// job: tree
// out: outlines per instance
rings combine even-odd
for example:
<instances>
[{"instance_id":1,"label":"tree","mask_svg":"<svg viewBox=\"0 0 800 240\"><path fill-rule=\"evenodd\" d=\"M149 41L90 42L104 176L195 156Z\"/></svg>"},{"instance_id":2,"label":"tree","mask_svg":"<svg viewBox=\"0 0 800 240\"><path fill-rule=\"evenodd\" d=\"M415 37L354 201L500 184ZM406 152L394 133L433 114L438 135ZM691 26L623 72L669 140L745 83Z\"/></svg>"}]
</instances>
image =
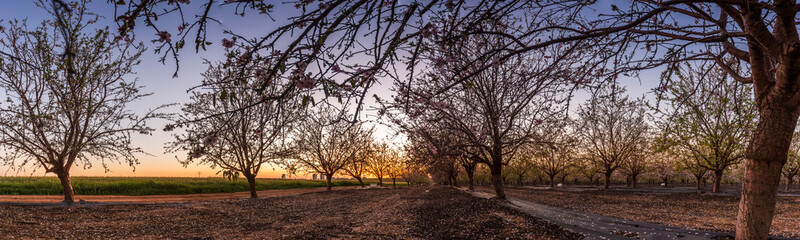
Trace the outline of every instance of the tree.
<instances>
[{"instance_id":1,"label":"tree","mask_svg":"<svg viewBox=\"0 0 800 240\"><path fill-rule=\"evenodd\" d=\"M526 145L542 142L538 131L543 124L566 109L564 102L569 94L569 86L582 83L581 77L586 75L586 69L576 67L581 60L579 52L584 50L580 44L557 46L510 59L485 59L480 57L494 50L513 43L491 35L462 39L450 45L433 43L421 56L432 60L434 66L424 75L417 85L397 84L398 94L390 105L391 109L397 110L405 116L404 121L417 125L425 125L432 122L443 122L442 126L457 140L454 148L462 150L473 159L489 167L496 196L502 199L506 197L503 188L503 167L511 164L518 149ZM508 25L520 24L515 21L482 23L482 28L497 32L516 31ZM478 70L470 69L475 61L484 61L488 66L484 71L474 75L468 83L457 83L463 74Z\"/></svg>"},{"instance_id":2,"label":"tree","mask_svg":"<svg viewBox=\"0 0 800 240\"><path fill-rule=\"evenodd\" d=\"M89 169L93 163L100 162L107 171L109 163L125 163L133 167L138 163L135 154L144 152L131 144L131 134L149 134L155 130L145 125L149 119L166 117L152 110L142 115L131 112L128 105L150 94L140 92L141 88L135 79L129 79L143 50L142 45L124 41L115 41L108 28L94 28L98 17L85 8L86 1L77 1L69 4L70 11L48 9L49 13L56 17L56 21L47 20L33 30L29 28L26 21L10 21L8 27L4 29L0 45L15 57L0 59L0 87L5 91L7 99L0 111L0 145L6 153L0 159L10 166L20 167L31 164L59 177L65 202L74 202L74 193L70 179L70 170L77 164ZM39 0L38 5L46 10L49 5Z\"/></svg>"},{"instance_id":3,"label":"tree","mask_svg":"<svg viewBox=\"0 0 800 240\"><path fill-rule=\"evenodd\" d=\"M391 170L392 164L399 157L398 152L387 143L383 142L376 147L376 151L374 155L368 160L367 168L367 172L376 177L379 181L379 185L383 187L383 179L389 175Z\"/></svg>"},{"instance_id":4,"label":"tree","mask_svg":"<svg viewBox=\"0 0 800 240\"><path fill-rule=\"evenodd\" d=\"M369 164L369 159L374 157L375 151L374 141L371 137L360 139L364 141L356 142L351 143L358 146L355 146L357 153L351 158L343 169L346 173L357 180L361 186L361 187L365 187L363 179L368 172Z\"/></svg>"},{"instance_id":5,"label":"tree","mask_svg":"<svg viewBox=\"0 0 800 240\"><path fill-rule=\"evenodd\" d=\"M688 150L696 161L698 165L706 168L714 174L713 192L719 192L724 170L739 163L745 156L745 145L740 139L750 139L752 131L755 127L756 116L749 86L728 79L723 70L717 67L702 64L698 66L688 65L676 72L677 77L663 96L671 102L673 109L666 118L669 133L677 146Z\"/></svg>"},{"instance_id":6,"label":"tree","mask_svg":"<svg viewBox=\"0 0 800 240\"><path fill-rule=\"evenodd\" d=\"M793 178L800 173L800 138L796 132L793 138L792 143L787 160L787 162L784 166L782 171L782 175L786 178L787 182L785 190L789 191L791 186L793 182Z\"/></svg>"},{"instance_id":7,"label":"tree","mask_svg":"<svg viewBox=\"0 0 800 240\"><path fill-rule=\"evenodd\" d=\"M470 191L474 191L475 172L478 166L478 161L476 157L464 156L462 156L457 158L459 163L464 170L467 175L468 186L468 190Z\"/></svg>"},{"instance_id":8,"label":"tree","mask_svg":"<svg viewBox=\"0 0 800 240\"><path fill-rule=\"evenodd\" d=\"M701 183L705 182L706 177L708 172L707 168L704 167L698 164L690 154L685 154L679 159L678 164L679 164L679 168L687 172L695 178L696 182L696 189L701 190Z\"/></svg>"},{"instance_id":9,"label":"tree","mask_svg":"<svg viewBox=\"0 0 800 240\"><path fill-rule=\"evenodd\" d=\"M640 149L640 143L646 136L648 126L645 120L644 102L640 99L630 99L626 96L622 96L625 92L624 88L609 85L600 89L598 93L586 103L578 108L578 117L576 129L582 129L576 133L582 138L582 144L590 158L598 166L605 177L603 188L609 189L611 174L628 161L632 161L636 154Z\"/></svg>"},{"instance_id":10,"label":"tree","mask_svg":"<svg viewBox=\"0 0 800 240\"><path fill-rule=\"evenodd\" d=\"M366 138L371 138L371 132L363 128L361 121L354 123L343 121L341 116L329 106L322 105L314 109L309 109L293 134L293 154L286 164L295 165L308 172L314 172L325 176L327 181L327 190L330 191L332 187L331 181L334 175L341 170L359 153L359 148L364 145L351 143L362 141Z\"/></svg>"},{"instance_id":11,"label":"tree","mask_svg":"<svg viewBox=\"0 0 800 240\"><path fill-rule=\"evenodd\" d=\"M574 166L575 171L585 178L589 184L597 184L599 180L600 176L598 174L600 171L596 166L594 162L589 158L580 156L582 157L577 158L576 161L575 168Z\"/></svg>"},{"instance_id":12,"label":"tree","mask_svg":"<svg viewBox=\"0 0 800 240\"><path fill-rule=\"evenodd\" d=\"M643 143L638 143L639 145L637 153L631 154L627 161L623 161L620 170L621 173L625 175L629 187L633 188L637 188L638 178L639 176L648 172L651 168L650 157L646 151L646 147L642 147Z\"/></svg>"},{"instance_id":13,"label":"tree","mask_svg":"<svg viewBox=\"0 0 800 240\"><path fill-rule=\"evenodd\" d=\"M592 40L587 44L602 47L595 55L611 68L603 73L609 76L663 66L670 67L682 61L713 60L738 81L755 85L754 93L759 114L759 123L746 153L746 172L737 220L737 239L766 239L769 232L781 170L786 161L800 106L798 83L800 72L800 51L796 44L800 39L795 18L798 7L797 1L781 0L761 2L753 0L700 0L696 1L668 0L663 1L633 0L609 5L604 1L562 0L556 1L463 1L435 0L423 3L416 2L383 4L367 1L328 1L315 7L308 1L293 2L300 11L293 20L264 36L259 47L271 52L277 43L294 42L282 57L280 63L292 56L302 59L340 58L345 53L374 53L373 69L389 65L399 51L409 50L412 77L421 38L435 38L442 42L452 39L488 33L477 24L484 21L525 16L527 29L512 33L499 35L516 43L503 47L511 51L493 53L485 57L505 59L560 43ZM177 1L133 0L119 6L120 35L131 32L136 20L144 18L147 24L158 30L154 22L168 14L189 14L179 9L181 4L170 5L171 11L157 11ZM191 31L196 30L196 49L205 44L205 38L213 0L209 0L201 9L205 14L196 14L196 22L178 30L184 38ZM236 13L247 10L268 14L275 6L259 1L237 1ZM441 28L430 27L435 16L441 16L453 23ZM311 51L316 55L292 54L306 49L323 49L327 51ZM327 42L328 36L345 35L342 40ZM364 43L357 40L373 37L377 41ZM541 38L534 33L549 32L551 36ZM289 34L297 28L304 29L301 34ZM383 26L377 31L365 26ZM359 46L354 52L348 46ZM468 81L470 75L457 82Z\"/></svg>"},{"instance_id":14,"label":"tree","mask_svg":"<svg viewBox=\"0 0 800 240\"><path fill-rule=\"evenodd\" d=\"M401 155L400 151L395 151L396 156L390 159L387 174L388 177L392 179L392 187L396 189L396 180L397 178L402 176L403 172L405 171L405 167L404 163L405 161L405 157Z\"/></svg>"},{"instance_id":15,"label":"tree","mask_svg":"<svg viewBox=\"0 0 800 240\"><path fill-rule=\"evenodd\" d=\"M508 173L509 176L515 178L518 185L522 185L526 177L530 177L534 171L535 167L533 160L531 156L527 156L524 152L519 154L516 154L504 171Z\"/></svg>"},{"instance_id":16,"label":"tree","mask_svg":"<svg viewBox=\"0 0 800 240\"><path fill-rule=\"evenodd\" d=\"M193 91L190 101L181 108L183 112L177 120L186 131L175 135L175 141L168 144L169 151L188 151L186 159L179 161L185 166L195 162L217 168L242 174L248 181L251 198L257 198L256 178L264 164L278 164L283 159L289 157L289 147L288 138L301 116L301 103L294 99L279 99L261 102L256 99L260 92L251 87L241 87L240 82L247 82L251 85L258 85L262 81L274 81L265 79L260 73L266 65L251 62L246 71L240 71L241 67L220 63L209 63L209 69L203 74L204 82L214 83L215 88L202 89ZM283 92L282 85L272 85L267 89L262 89L261 92ZM243 108L256 103L257 107ZM232 110L238 110L231 114L223 114ZM205 121L190 121L201 118Z\"/></svg>"},{"instance_id":17,"label":"tree","mask_svg":"<svg viewBox=\"0 0 800 240\"><path fill-rule=\"evenodd\" d=\"M545 174L549 177L549 181L550 187L555 187L555 177L558 175L564 175L569 168L573 167L576 161L575 149L577 145L578 141L567 129L564 124L553 124L553 126L543 128L545 133L541 134L546 138L547 143L537 147L532 150L533 164Z\"/></svg>"},{"instance_id":18,"label":"tree","mask_svg":"<svg viewBox=\"0 0 800 240\"><path fill-rule=\"evenodd\" d=\"M664 187L669 187L669 181L677 175L678 171L678 166L674 155L673 155L667 150L662 149L657 151L652 155L653 159L652 167L653 171L658 178L662 180Z\"/></svg>"}]
</instances>

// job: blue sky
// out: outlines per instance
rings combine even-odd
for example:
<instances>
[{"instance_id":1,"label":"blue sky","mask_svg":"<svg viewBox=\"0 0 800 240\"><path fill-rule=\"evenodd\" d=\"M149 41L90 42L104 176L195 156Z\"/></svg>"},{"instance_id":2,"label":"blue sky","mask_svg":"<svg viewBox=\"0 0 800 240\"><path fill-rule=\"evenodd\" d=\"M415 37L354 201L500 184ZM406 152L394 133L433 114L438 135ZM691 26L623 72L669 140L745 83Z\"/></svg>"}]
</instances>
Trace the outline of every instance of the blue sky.
<instances>
[{"instance_id":1,"label":"blue sky","mask_svg":"<svg viewBox=\"0 0 800 240\"><path fill-rule=\"evenodd\" d=\"M222 28L239 33L246 33L256 36L287 20L287 14L295 11L276 11L272 16L276 19L277 23L262 15L250 14L243 17L233 15L231 7L214 7L211 13L220 20L221 24L210 24L208 38L215 43L206 50L196 54L193 50L182 51L180 58L180 70L177 78L171 77L176 67L169 57L165 65L158 62L160 55L155 55L150 40L155 39L155 32L141 24L136 31L136 41L144 41L149 48L142 59L142 63L134 70L138 73L129 77L139 79L139 83L145 87L145 91L154 93L153 95L132 105L133 111L142 112L160 105L187 101L189 96L186 90L198 84L201 79L200 74L207 68L203 63L203 58L213 60L220 59L225 53L218 43L223 37ZM140 164L136 166L136 171L125 164L110 164L110 172L106 172L98 163L91 169L74 168L73 175L110 176L182 176L186 177L213 176L217 171L205 166L191 165L185 168L178 163L174 156L184 157L184 154L164 153L163 144L173 139L170 134L161 130L167 121L152 121L150 125L158 130L151 136L135 135L133 144L142 148L153 156L139 155ZM31 25L50 17L44 10L36 7L33 0L4 0L4 8L0 8L0 15L4 19L27 19ZM640 96L645 94L658 83L658 69L641 73L642 85L635 79L625 79L621 80L627 87L631 96ZM99 23L113 26L113 7L102 0L91 4L90 10L106 17ZM376 94L388 99L392 93L388 90L391 85L391 80L385 79L377 86L370 90L369 96ZM4 167L0 166L1 175L29 175L40 176L44 174L43 170L30 168L22 172L7 171ZM265 168L260 177L278 177L284 172L280 169ZM384 126L377 126L376 138L387 138L393 134ZM159 20L159 27L179 26L173 17ZM573 106L584 101L588 97L584 92L574 99ZM365 120L374 120L375 113L368 111L362 115ZM197 10L197 2L183 9L190 11ZM365 109L370 109L374 104L370 98ZM167 109L171 111L179 111L178 106ZM191 39L187 45L194 47Z\"/></svg>"}]
</instances>

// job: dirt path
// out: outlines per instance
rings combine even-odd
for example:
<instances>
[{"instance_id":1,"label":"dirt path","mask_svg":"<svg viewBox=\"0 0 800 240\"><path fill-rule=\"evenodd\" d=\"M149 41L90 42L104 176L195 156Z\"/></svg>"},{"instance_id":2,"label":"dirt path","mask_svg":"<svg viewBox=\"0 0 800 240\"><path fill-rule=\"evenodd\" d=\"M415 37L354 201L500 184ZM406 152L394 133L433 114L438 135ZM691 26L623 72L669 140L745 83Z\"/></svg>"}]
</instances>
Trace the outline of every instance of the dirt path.
<instances>
[{"instance_id":1,"label":"dirt path","mask_svg":"<svg viewBox=\"0 0 800 240\"><path fill-rule=\"evenodd\" d=\"M544 220L557 225L574 232L582 234L588 239L647 239L651 240L672 239L685 239L689 240L712 239L723 239L732 238L730 235L719 233L697 231L682 229L661 225L637 222L592 214L581 213L564 209L558 208L514 198L508 198L510 206ZM494 196L492 193L477 191L471 193L475 196L483 198L490 198Z\"/></svg>"},{"instance_id":2,"label":"dirt path","mask_svg":"<svg viewBox=\"0 0 800 240\"><path fill-rule=\"evenodd\" d=\"M179 203L203 201L230 200L248 198L250 197L249 192L237 192L233 193L216 193L196 194L174 195L154 195L136 196L114 195L75 195L76 200L83 200L90 203L120 203L143 204L166 203ZM63 196L59 195L0 195L0 205L46 204L54 203L58 203L63 200ZM287 189L258 191L258 197L271 197L295 195L300 194L325 191L326 187L318 188ZM349 187L334 187L334 190L349 189L354 189L359 187Z\"/></svg>"}]
</instances>

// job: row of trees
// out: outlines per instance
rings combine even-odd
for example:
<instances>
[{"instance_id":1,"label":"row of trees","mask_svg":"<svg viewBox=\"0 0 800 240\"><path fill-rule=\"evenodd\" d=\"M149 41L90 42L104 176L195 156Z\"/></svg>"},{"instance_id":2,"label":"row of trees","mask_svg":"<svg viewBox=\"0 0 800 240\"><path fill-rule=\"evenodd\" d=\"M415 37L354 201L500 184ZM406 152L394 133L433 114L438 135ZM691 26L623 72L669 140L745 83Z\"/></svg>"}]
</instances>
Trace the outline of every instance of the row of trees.
<instances>
[{"instance_id":1,"label":"row of trees","mask_svg":"<svg viewBox=\"0 0 800 240\"><path fill-rule=\"evenodd\" d=\"M263 101L286 96L295 87L311 89L337 99L342 88L358 101L354 108L359 112L365 92L382 76L395 80L401 100L391 104L404 130L415 135L414 139L434 139L441 135L421 127L418 120L404 119L422 116L430 122L438 117L448 121L448 126L487 126L469 131L455 131L465 143L456 143L457 148L433 148L436 154L465 157L489 166L496 184L502 171L522 145L546 142L531 135L530 127L551 120L543 117L516 118L520 112L535 112L563 104L563 96L544 101L510 103L503 100L521 91L502 92L478 90L477 79L487 75L501 75L497 65L522 59L532 60L523 79L528 90L557 83L563 88L551 88L528 95L546 98L551 90L570 91L565 85L580 85L596 81L611 83L620 75L634 75L642 69L664 68L659 88L671 88L675 71L685 62L710 61L733 80L752 86L753 105L757 110L757 123L744 152L745 177L737 222L737 239L766 239L770 228L781 171L786 164L800 108L798 30L795 18L800 8L796 1L714 0L691 1L673 0L658 1L636 0L617 2L570 0L546 1L496 1L434 0L425 2L409 1L298 1L281 13L292 17L287 22L268 27L263 35L237 38L248 46L233 59L249 63L257 52L272 59L263 76L267 79L292 76L279 95L260 95ZM158 38L153 42L159 54L176 56L193 39L196 52L215 41L207 38L208 26L219 19L216 14L262 14L266 20L275 20L271 14L277 6L265 1L205 1L189 6L190 1L152 0L107 1L115 6L118 39L132 39L134 27L144 26L153 30ZM456 122L457 112L429 114L427 108L451 104L450 100L472 98L479 95L486 103L476 101L466 109L479 112ZM437 67L469 59L435 78L420 78L420 71L434 73ZM473 53L451 54L472 41L476 43ZM78 48L66 47L63 52L68 56L76 55ZM707 149L682 149L702 156ZM70 9L61 0L53 0L53 6ZM5 60L13 60L21 54L3 54ZM163 26L175 22L162 19L178 19L180 26ZM225 11L209 11L216 6L228 6ZM264 81L256 88L267 88L271 81ZM232 40L223 39L223 45L230 46ZM352 63L356 59L370 59L365 62ZM669 141L682 142L686 139L676 138ZM413 144L417 149L428 144ZM507 81L492 82L503 86ZM503 188L496 188L500 197ZM406 71L396 71L404 65ZM337 81L327 81L338 75ZM309 72L307 66L316 66Z\"/></svg>"},{"instance_id":2,"label":"row of trees","mask_svg":"<svg viewBox=\"0 0 800 240\"><path fill-rule=\"evenodd\" d=\"M32 164L58 176L61 180L66 203L74 201L69 172L73 166L82 165L87 169L98 159L107 170L109 162L122 162L133 166L138 163L134 154L145 152L131 144L131 133L149 134L155 130L145 124L151 119L171 119L179 124L166 126L165 130L182 129L167 146L168 152L187 152L187 157L179 161L185 165L194 163L208 165L227 174L241 174L247 179L252 197L257 197L256 178L262 167L281 165L295 173L299 171L316 173L326 176L329 191L333 176L347 174L361 182L364 176L376 176L383 186L383 179L417 181L419 173L408 165L398 150L385 143L376 144L370 129L366 129L363 123L345 121L340 111L326 106L307 110L308 99L295 97L302 88L285 84L291 78L267 78L264 72L270 65L270 58L258 56L247 62L207 62L209 69L202 75L208 87L194 89L189 103L184 104L179 114L158 113L159 107L139 116L126 106L150 94L139 92L141 88L130 76L144 49L143 45L118 39L106 28L93 28L99 18L85 8L87 1L74 2L55 8L43 1L38 4L57 18L30 30L26 21L14 21L2 28L3 38L0 45L15 57L11 59L0 59L0 86L5 90L7 99L0 111L0 145L3 149L2 162L9 167L22 167ZM282 96L268 99L261 99L264 94Z\"/></svg>"}]
</instances>

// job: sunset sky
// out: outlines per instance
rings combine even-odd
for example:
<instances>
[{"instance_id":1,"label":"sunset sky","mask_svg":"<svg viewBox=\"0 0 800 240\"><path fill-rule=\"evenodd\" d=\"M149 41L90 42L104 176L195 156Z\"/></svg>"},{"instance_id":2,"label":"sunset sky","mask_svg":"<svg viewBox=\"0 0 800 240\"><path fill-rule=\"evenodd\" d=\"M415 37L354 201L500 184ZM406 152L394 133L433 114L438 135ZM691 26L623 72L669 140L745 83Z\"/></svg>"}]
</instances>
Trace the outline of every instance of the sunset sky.
<instances>
[{"instance_id":1,"label":"sunset sky","mask_svg":"<svg viewBox=\"0 0 800 240\"><path fill-rule=\"evenodd\" d=\"M208 38L216 43L198 54L191 50L181 52L179 77L172 78L175 67L174 61L168 60L165 65L158 62L160 55L153 54L151 40L156 39L155 32L142 24L136 31L136 41L144 41L149 48L142 59L142 63L134 70L138 73L129 77L139 79L139 83L145 86L145 91L155 94L131 105L134 111L143 112L160 105L187 102L189 95L186 90L196 85L201 81L200 73L206 70L203 59L213 60L223 58L224 52L218 42L223 38L222 29L250 33L256 35L269 29L277 24L263 15L251 14L244 17L232 15L230 7L214 7L211 11L222 23L210 25ZM173 139L170 133L161 130L168 121L151 121L149 126L159 129L151 136L135 135L133 144L142 148L153 156L139 155L140 164L136 165L135 170L126 164L110 163L110 172L105 172L101 164L95 163L93 168L85 169L81 166L73 167L72 176L152 176L203 177L214 176L217 171L206 166L190 165L184 168L175 157L183 158L186 154L164 153L164 144ZM4 8L0 8L0 15L4 19L28 19L29 26L35 26L44 19L51 17L43 9L36 7L33 0L19 0L11 1L6 0ZM655 78L650 81L641 82L632 79L624 80L631 96L640 96L657 84L658 71L650 71L642 74L643 78ZM110 25L113 30L113 6L102 0L89 5L92 11L106 18L99 23ZM45 172L30 165L22 171L13 171L4 166L0 166L0 174L7 176L42 176ZM391 80L386 79L379 85L371 89L372 93L388 98L392 93L388 90L391 85ZM276 166L263 168L260 177L279 177L286 172ZM376 126L376 138L385 139L395 135L385 126ZM287 21L288 16L284 13L293 11L279 11L285 7L279 4L273 16L277 22ZM370 97L365 112L361 118L365 120L375 120L375 112L370 110L374 104ZM161 19L158 26L178 26L177 21L171 24L169 19ZM586 98L584 94L574 99L573 106L583 102ZM193 3L184 10L195 11L197 3ZM180 111L178 105L166 110L174 112ZM400 138L390 139L390 141L399 142Z\"/></svg>"}]
</instances>

